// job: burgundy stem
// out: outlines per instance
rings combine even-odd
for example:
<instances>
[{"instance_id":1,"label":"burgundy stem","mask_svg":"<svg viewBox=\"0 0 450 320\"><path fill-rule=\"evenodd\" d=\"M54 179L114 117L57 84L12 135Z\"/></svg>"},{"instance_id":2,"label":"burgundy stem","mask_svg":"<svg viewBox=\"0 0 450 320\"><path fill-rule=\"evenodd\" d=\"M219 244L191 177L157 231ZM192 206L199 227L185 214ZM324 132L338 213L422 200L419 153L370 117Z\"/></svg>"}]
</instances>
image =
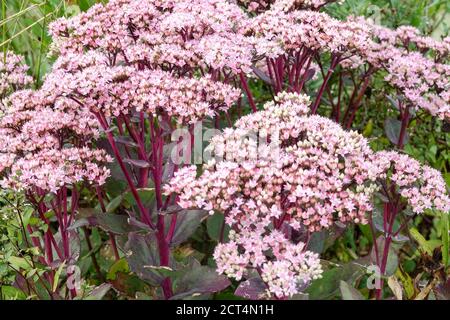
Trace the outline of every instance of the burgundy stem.
<instances>
[{"instance_id":1,"label":"burgundy stem","mask_svg":"<svg viewBox=\"0 0 450 320\"><path fill-rule=\"evenodd\" d=\"M256 112L257 110L256 104L255 103L253 97L243 73L240 73L239 75L241 83L242 86L248 98L250 106L251 106L253 112Z\"/></svg>"},{"instance_id":2,"label":"burgundy stem","mask_svg":"<svg viewBox=\"0 0 450 320\"><path fill-rule=\"evenodd\" d=\"M155 225L151 221L148 210L146 210L141 200L133 182L123 161L114 139L113 135L106 122L98 112L96 115L105 132L108 140L112 148L117 161L127 181L129 187L134 198L141 213L142 218L144 222L148 224L152 229L155 229Z\"/></svg>"},{"instance_id":3,"label":"burgundy stem","mask_svg":"<svg viewBox=\"0 0 450 320\"><path fill-rule=\"evenodd\" d=\"M404 142L407 129L409 122L410 115L409 114L409 108L410 107L406 106L404 111L402 115L401 126L401 128L399 136L399 140L397 144L398 149L403 149L404 145Z\"/></svg>"},{"instance_id":4,"label":"burgundy stem","mask_svg":"<svg viewBox=\"0 0 450 320\"><path fill-rule=\"evenodd\" d=\"M157 221L157 229L156 236L158 244L160 263L161 266L169 266L170 261L170 251L168 239L166 239L165 232L165 215L160 214L160 211L163 207L162 191L161 184L162 186L163 163L163 140L160 129L155 128L154 122L151 123L152 141L152 154L154 169L154 175L155 195L156 199L158 216ZM162 281L162 287L165 299L169 299L173 296L171 279L168 277Z\"/></svg>"},{"instance_id":5,"label":"burgundy stem","mask_svg":"<svg viewBox=\"0 0 450 320\"><path fill-rule=\"evenodd\" d=\"M320 104L320 102L324 92L329 80L331 77L338 62L338 56L335 55L332 59L331 64L320 88L317 96L313 106L312 105L311 114L315 114Z\"/></svg>"},{"instance_id":6,"label":"burgundy stem","mask_svg":"<svg viewBox=\"0 0 450 320\"><path fill-rule=\"evenodd\" d=\"M356 113L361 103L364 96L364 94L370 82L370 75L366 75L365 80L364 78L363 84L361 88L358 93L358 96L356 97L356 101L349 106L349 111L351 108L351 113L346 124L346 129L349 129L356 115Z\"/></svg>"}]
</instances>

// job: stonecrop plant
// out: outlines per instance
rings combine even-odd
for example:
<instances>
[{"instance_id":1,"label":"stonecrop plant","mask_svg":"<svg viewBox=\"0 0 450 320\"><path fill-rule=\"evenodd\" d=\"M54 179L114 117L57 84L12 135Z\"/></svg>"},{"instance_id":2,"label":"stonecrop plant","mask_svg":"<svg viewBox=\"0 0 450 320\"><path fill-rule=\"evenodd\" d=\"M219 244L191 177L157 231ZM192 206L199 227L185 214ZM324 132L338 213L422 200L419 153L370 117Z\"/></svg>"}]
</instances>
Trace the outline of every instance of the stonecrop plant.
<instances>
[{"instance_id":1,"label":"stonecrop plant","mask_svg":"<svg viewBox=\"0 0 450 320\"><path fill-rule=\"evenodd\" d=\"M55 19L47 25L51 41L47 54L53 63L43 78L33 78L23 57L5 48L0 69L0 297L46 299L210 299L219 298L272 299L316 299L340 297L344 299L449 299L449 198L450 38L427 36L414 26L385 27L366 17L349 14L345 19L332 15L346 3L326 0L272 0L256 1L210 0L111 0L74 15ZM417 159L416 141L423 141L436 135L433 158Z\"/></svg>"}]
</instances>

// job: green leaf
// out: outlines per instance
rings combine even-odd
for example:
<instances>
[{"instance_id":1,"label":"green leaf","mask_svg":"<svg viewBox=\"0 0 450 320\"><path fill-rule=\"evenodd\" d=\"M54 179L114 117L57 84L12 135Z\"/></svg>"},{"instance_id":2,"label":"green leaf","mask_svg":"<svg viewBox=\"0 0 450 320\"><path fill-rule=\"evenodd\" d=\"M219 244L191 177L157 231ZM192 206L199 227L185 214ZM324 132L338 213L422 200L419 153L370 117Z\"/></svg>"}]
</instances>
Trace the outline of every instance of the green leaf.
<instances>
[{"instance_id":1,"label":"green leaf","mask_svg":"<svg viewBox=\"0 0 450 320\"><path fill-rule=\"evenodd\" d=\"M107 280L115 280L117 276L117 273L121 272L124 273L128 273L130 269L127 261L125 258L120 258L122 259L117 260L110 268L107 274Z\"/></svg>"},{"instance_id":2,"label":"green leaf","mask_svg":"<svg viewBox=\"0 0 450 320\"><path fill-rule=\"evenodd\" d=\"M31 269L31 262L28 258L24 258L15 256L11 256L10 258L9 256L8 263L9 263L16 269L20 270L21 269L27 270Z\"/></svg>"},{"instance_id":3,"label":"green leaf","mask_svg":"<svg viewBox=\"0 0 450 320\"><path fill-rule=\"evenodd\" d=\"M431 256L433 255L433 250L441 245L441 241L437 240L429 240L427 241L420 233L416 228L412 228L409 230L412 237L418 242L419 246L419 250Z\"/></svg>"},{"instance_id":4,"label":"green leaf","mask_svg":"<svg viewBox=\"0 0 450 320\"><path fill-rule=\"evenodd\" d=\"M82 11L86 11L97 2L94 0L78 0L78 4L79 6Z\"/></svg>"},{"instance_id":5,"label":"green leaf","mask_svg":"<svg viewBox=\"0 0 450 320\"><path fill-rule=\"evenodd\" d=\"M20 290L19 289L12 286L7 286L5 285L0 288L0 300L22 300L26 299L26 297L25 293Z\"/></svg>"},{"instance_id":6,"label":"green leaf","mask_svg":"<svg viewBox=\"0 0 450 320\"><path fill-rule=\"evenodd\" d=\"M411 278L408 273L402 271L401 268L398 268L395 274L395 276L399 279L402 284L406 294L407 298L410 299L414 296L415 292L413 281Z\"/></svg>"},{"instance_id":7,"label":"green leaf","mask_svg":"<svg viewBox=\"0 0 450 320\"><path fill-rule=\"evenodd\" d=\"M220 236L222 228L224 221L224 214L220 213L216 212L218 213L215 213L211 216L209 216L206 222L207 228L207 232L210 238L216 241L220 241ZM224 227L224 241L227 241L230 228L227 224Z\"/></svg>"},{"instance_id":8,"label":"green leaf","mask_svg":"<svg viewBox=\"0 0 450 320\"><path fill-rule=\"evenodd\" d=\"M364 297L358 290L351 286L346 282L341 280L340 283L340 290L343 300L366 300Z\"/></svg>"},{"instance_id":9,"label":"green leaf","mask_svg":"<svg viewBox=\"0 0 450 320\"><path fill-rule=\"evenodd\" d=\"M77 5L70 5L66 7L66 14L71 17L76 15L80 14L81 11L79 6Z\"/></svg>"},{"instance_id":10,"label":"green leaf","mask_svg":"<svg viewBox=\"0 0 450 320\"><path fill-rule=\"evenodd\" d=\"M141 188L136 190L142 203L146 208L151 207L153 206L155 198L155 195L154 188ZM124 198L129 204L133 205L137 205L136 201L131 191L129 191L124 194Z\"/></svg>"},{"instance_id":11,"label":"green leaf","mask_svg":"<svg viewBox=\"0 0 450 320\"><path fill-rule=\"evenodd\" d=\"M311 300L317 300L330 299L334 297L339 294L340 288L340 282L341 280L350 282L354 281L364 274L364 268L356 263L351 262L346 264L333 268L323 272L322 278L314 281L306 291L308 293Z\"/></svg>"},{"instance_id":12,"label":"green leaf","mask_svg":"<svg viewBox=\"0 0 450 320\"><path fill-rule=\"evenodd\" d=\"M116 197L109 202L106 207L106 212L109 213L113 213L121 204L123 200L123 195L120 195Z\"/></svg>"},{"instance_id":13,"label":"green leaf","mask_svg":"<svg viewBox=\"0 0 450 320\"><path fill-rule=\"evenodd\" d=\"M93 289L91 293L84 299L87 300L101 300L111 288L112 286L111 284L105 283Z\"/></svg>"},{"instance_id":14,"label":"green leaf","mask_svg":"<svg viewBox=\"0 0 450 320\"><path fill-rule=\"evenodd\" d=\"M366 137L370 137L372 135L373 131L373 120L371 119L370 118L366 125L364 129L362 134Z\"/></svg>"},{"instance_id":15,"label":"green leaf","mask_svg":"<svg viewBox=\"0 0 450 320\"><path fill-rule=\"evenodd\" d=\"M116 276L116 279L112 280L111 279L111 283L115 289L126 295L130 297L137 298L136 295L137 292L145 290L147 286L144 282L135 275L126 273L119 272Z\"/></svg>"},{"instance_id":16,"label":"green leaf","mask_svg":"<svg viewBox=\"0 0 450 320\"><path fill-rule=\"evenodd\" d=\"M65 266L65 262L66 264L65 260L59 267L55 274L54 279L53 287L52 288L52 292L55 292L58 286L59 280L61 273Z\"/></svg>"}]
</instances>

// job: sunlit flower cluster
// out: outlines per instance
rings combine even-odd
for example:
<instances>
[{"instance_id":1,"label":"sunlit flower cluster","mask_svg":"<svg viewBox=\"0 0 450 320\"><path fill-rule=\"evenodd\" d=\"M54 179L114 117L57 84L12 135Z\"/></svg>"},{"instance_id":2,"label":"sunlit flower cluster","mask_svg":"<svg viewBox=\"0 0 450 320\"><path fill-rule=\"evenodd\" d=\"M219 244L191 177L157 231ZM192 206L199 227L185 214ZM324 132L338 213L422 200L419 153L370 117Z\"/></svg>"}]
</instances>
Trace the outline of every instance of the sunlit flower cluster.
<instances>
[{"instance_id":1,"label":"sunlit flower cluster","mask_svg":"<svg viewBox=\"0 0 450 320\"><path fill-rule=\"evenodd\" d=\"M70 19L61 18L49 26L54 39L54 50L64 54L70 52L81 52L92 49L109 52L116 59L142 63L148 66L161 68L183 74L198 66L206 69L223 70L234 72L249 72L252 56L247 39L239 36L240 24L246 20L245 14L238 6L225 1L214 0L176 1L138 1L113 0L104 6L98 4L85 13Z\"/></svg>"},{"instance_id":2,"label":"sunlit flower cluster","mask_svg":"<svg viewBox=\"0 0 450 320\"><path fill-rule=\"evenodd\" d=\"M124 115L130 116L136 112L144 112L151 116L166 115L181 123L193 123L206 117L215 117L222 111L228 110L242 95L232 84L231 78L242 72L250 72L252 53L247 39L238 33L240 23L245 22L245 13L236 5L219 0L209 1L136 1L114 0L105 5L96 5L85 13L69 19L62 18L53 23L50 28L54 39L54 49L61 54L45 84L47 90L74 99L81 105L108 118Z\"/></svg>"},{"instance_id":3,"label":"sunlit flower cluster","mask_svg":"<svg viewBox=\"0 0 450 320\"><path fill-rule=\"evenodd\" d=\"M351 21L340 21L331 17L325 13L303 10L299 10L288 12L273 10L269 10L250 19L245 28L246 34L252 35L257 37L255 48L259 55L264 53L263 48L270 48L275 52L282 51L286 53L295 52L303 48L307 48L312 51L317 52L332 52L346 56L350 56L355 52L355 48L359 48L370 40L370 35L363 24ZM273 56L273 51L267 53Z\"/></svg>"},{"instance_id":4,"label":"sunlit flower cluster","mask_svg":"<svg viewBox=\"0 0 450 320\"><path fill-rule=\"evenodd\" d=\"M94 112L101 112L107 117L131 114L135 112L143 111L150 115L166 114L174 117L180 122L194 122L206 116L214 116L217 112L228 109L240 96L241 92L230 85L214 81L208 76L198 78L180 77L173 77L170 72L158 70L137 70L132 67L119 66L115 67L109 67L105 65L99 64L87 67L78 72L57 71L49 75L43 87L61 96L70 97L86 108Z\"/></svg>"}]
</instances>

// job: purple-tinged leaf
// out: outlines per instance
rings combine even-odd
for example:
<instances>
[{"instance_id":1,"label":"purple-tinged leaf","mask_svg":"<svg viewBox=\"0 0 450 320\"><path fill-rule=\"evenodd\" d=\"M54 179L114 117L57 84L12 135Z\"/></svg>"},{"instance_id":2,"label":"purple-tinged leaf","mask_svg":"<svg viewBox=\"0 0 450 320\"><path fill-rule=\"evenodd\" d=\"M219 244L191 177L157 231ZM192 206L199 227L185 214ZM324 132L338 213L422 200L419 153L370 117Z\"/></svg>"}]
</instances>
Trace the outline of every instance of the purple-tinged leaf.
<instances>
[{"instance_id":1,"label":"purple-tinged leaf","mask_svg":"<svg viewBox=\"0 0 450 320\"><path fill-rule=\"evenodd\" d=\"M227 277L223 275L219 275L215 270L207 266L200 266L190 270L183 275L176 283L174 293L176 294L171 298L175 300L193 296L205 294L218 292L225 289L231 284Z\"/></svg>"},{"instance_id":2,"label":"purple-tinged leaf","mask_svg":"<svg viewBox=\"0 0 450 320\"><path fill-rule=\"evenodd\" d=\"M74 222L70 228L70 230L85 226L95 227L99 227L103 230L107 232L111 232L115 234L126 234L132 232L142 231L143 229L131 224L130 225L128 216L112 214L97 213L88 217L80 219Z\"/></svg>"},{"instance_id":3,"label":"purple-tinged leaf","mask_svg":"<svg viewBox=\"0 0 450 320\"><path fill-rule=\"evenodd\" d=\"M448 121L444 121L442 128L442 131L446 133L450 132L450 122Z\"/></svg>"},{"instance_id":4,"label":"purple-tinged leaf","mask_svg":"<svg viewBox=\"0 0 450 320\"><path fill-rule=\"evenodd\" d=\"M237 296L243 297L243 298L251 300L261 300L265 298L267 288L262 279L258 277L254 277L247 280L241 283L240 284L236 290L234 294Z\"/></svg>"},{"instance_id":5,"label":"purple-tinged leaf","mask_svg":"<svg viewBox=\"0 0 450 320\"><path fill-rule=\"evenodd\" d=\"M134 159L124 158L123 161L124 162L131 165L136 167L139 168L147 168L151 167L150 163L144 160Z\"/></svg>"},{"instance_id":6,"label":"purple-tinged leaf","mask_svg":"<svg viewBox=\"0 0 450 320\"><path fill-rule=\"evenodd\" d=\"M150 233L145 235L134 233L129 233L128 240L125 246L126 254L126 258L131 271L135 273L139 278L148 282L155 287L160 284L164 278L164 277L150 268L146 268L145 266L155 266L159 265L159 253L156 245L157 241L155 236Z\"/></svg>"},{"instance_id":7,"label":"purple-tinged leaf","mask_svg":"<svg viewBox=\"0 0 450 320\"><path fill-rule=\"evenodd\" d=\"M78 260L80 256L81 248L81 242L78 233L73 230L69 230L71 231L68 231L68 235L70 250L70 254L69 258L66 262L68 265L75 264ZM54 236L56 242L59 248L63 248L64 247L62 239L61 234L60 232L57 232ZM55 258L59 256L58 255L57 252L52 246L53 250L53 256L55 257L54 264L55 262L55 266L59 266L59 265L64 262Z\"/></svg>"},{"instance_id":8,"label":"purple-tinged leaf","mask_svg":"<svg viewBox=\"0 0 450 320\"><path fill-rule=\"evenodd\" d=\"M392 276L395 272L397 269L399 262L398 254L396 249L395 249L393 245L392 244L389 248L385 273L384 275L387 276ZM378 252L380 256L383 252L385 244L385 237L381 236L377 238L376 243L378 248ZM370 257L371 261L375 266L377 261L376 256L375 245L374 245L371 252Z\"/></svg>"},{"instance_id":9,"label":"purple-tinged leaf","mask_svg":"<svg viewBox=\"0 0 450 320\"><path fill-rule=\"evenodd\" d=\"M162 129L165 133L169 133L172 132L172 129L170 125L166 120L162 119L159 122L159 124Z\"/></svg>"},{"instance_id":10,"label":"purple-tinged leaf","mask_svg":"<svg viewBox=\"0 0 450 320\"><path fill-rule=\"evenodd\" d=\"M138 144L129 137L125 136L117 136L113 138L116 143L119 143L125 145L129 147L138 147Z\"/></svg>"},{"instance_id":11,"label":"purple-tinged leaf","mask_svg":"<svg viewBox=\"0 0 450 320\"><path fill-rule=\"evenodd\" d=\"M179 205L176 204L174 205L169 206L164 210L159 211L159 214L162 215L167 215L179 213L184 210L184 209L179 206Z\"/></svg>"},{"instance_id":12,"label":"purple-tinged leaf","mask_svg":"<svg viewBox=\"0 0 450 320\"><path fill-rule=\"evenodd\" d=\"M202 220L207 214L207 212L203 210L183 210L177 214L177 219L175 231L170 244L172 247L180 244L188 239L196 230L200 224ZM166 217L167 221L166 224L170 226L171 214Z\"/></svg>"},{"instance_id":13,"label":"purple-tinged leaf","mask_svg":"<svg viewBox=\"0 0 450 320\"><path fill-rule=\"evenodd\" d=\"M165 184L166 183L173 177L175 169L175 164L171 161L170 160L164 165L163 172L162 180Z\"/></svg>"},{"instance_id":14,"label":"purple-tinged leaf","mask_svg":"<svg viewBox=\"0 0 450 320\"><path fill-rule=\"evenodd\" d=\"M149 225L146 224L140 221L133 217L129 217L131 218L128 218L128 221L131 226L134 226L138 228L138 229L142 229L142 230L147 232L151 232L152 230Z\"/></svg>"},{"instance_id":15,"label":"purple-tinged leaf","mask_svg":"<svg viewBox=\"0 0 450 320\"><path fill-rule=\"evenodd\" d=\"M446 282L442 283L441 283L434 288L434 292L437 300L450 300L450 277Z\"/></svg>"},{"instance_id":16,"label":"purple-tinged leaf","mask_svg":"<svg viewBox=\"0 0 450 320\"><path fill-rule=\"evenodd\" d=\"M115 132L113 131L117 129L117 127L115 126L110 126L109 128L105 130L102 128L99 129L100 132L108 133L111 132Z\"/></svg>"},{"instance_id":17,"label":"purple-tinged leaf","mask_svg":"<svg viewBox=\"0 0 450 320\"><path fill-rule=\"evenodd\" d=\"M398 120L393 118L387 118L385 121L385 131L386 135L390 141L394 144L398 144L400 138L401 126L401 121ZM407 132L405 132L403 139L403 145L407 144L409 140L409 136Z\"/></svg>"},{"instance_id":18,"label":"purple-tinged leaf","mask_svg":"<svg viewBox=\"0 0 450 320\"><path fill-rule=\"evenodd\" d=\"M317 232L312 234L309 242L308 243L308 250L318 253L322 253L324 249L325 245L325 242L328 234L327 230L322 230L324 231Z\"/></svg>"},{"instance_id":19,"label":"purple-tinged leaf","mask_svg":"<svg viewBox=\"0 0 450 320\"><path fill-rule=\"evenodd\" d=\"M306 71L304 75L304 76L306 80L304 81L308 81L311 80L314 76L316 72L314 69L310 69Z\"/></svg>"},{"instance_id":20,"label":"purple-tinged leaf","mask_svg":"<svg viewBox=\"0 0 450 320\"><path fill-rule=\"evenodd\" d=\"M111 288L112 286L112 285L107 283L103 283L92 290L92 292L84 299L87 300L101 300Z\"/></svg>"},{"instance_id":21,"label":"purple-tinged leaf","mask_svg":"<svg viewBox=\"0 0 450 320\"><path fill-rule=\"evenodd\" d=\"M400 110L398 100L396 100L396 99L389 95L385 95L385 96L391 104L396 110Z\"/></svg>"},{"instance_id":22,"label":"purple-tinged leaf","mask_svg":"<svg viewBox=\"0 0 450 320\"><path fill-rule=\"evenodd\" d=\"M124 234L141 230L134 226L129 223L128 216L111 214L98 214L94 217L96 217L97 221L97 225L105 231L110 232L117 234Z\"/></svg>"},{"instance_id":23,"label":"purple-tinged leaf","mask_svg":"<svg viewBox=\"0 0 450 320\"><path fill-rule=\"evenodd\" d=\"M256 76L265 82L271 85L273 85L274 84L271 78L268 76L260 69L255 66L252 66L252 69Z\"/></svg>"}]
</instances>

